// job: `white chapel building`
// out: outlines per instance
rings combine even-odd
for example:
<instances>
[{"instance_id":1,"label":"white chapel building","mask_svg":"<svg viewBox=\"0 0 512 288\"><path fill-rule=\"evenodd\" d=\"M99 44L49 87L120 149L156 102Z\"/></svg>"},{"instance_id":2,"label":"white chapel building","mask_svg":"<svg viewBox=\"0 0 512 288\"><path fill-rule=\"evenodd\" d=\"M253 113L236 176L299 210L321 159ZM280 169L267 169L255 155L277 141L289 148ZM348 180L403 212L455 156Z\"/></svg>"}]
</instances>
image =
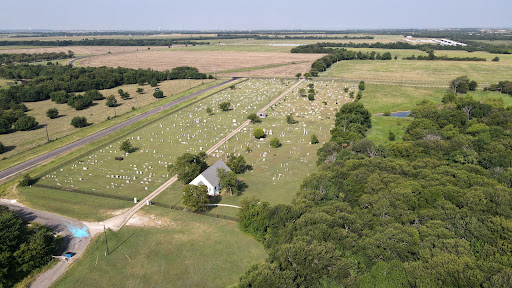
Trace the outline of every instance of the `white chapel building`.
<instances>
[{"instance_id":1,"label":"white chapel building","mask_svg":"<svg viewBox=\"0 0 512 288\"><path fill-rule=\"evenodd\" d=\"M208 195L215 196L219 194L221 189L220 180L217 174L217 170L220 169L227 171L233 171L221 160L219 160L204 171L193 180L189 184L198 186L203 185L207 186L208 190Z\"/></svg>"}]
</instances>

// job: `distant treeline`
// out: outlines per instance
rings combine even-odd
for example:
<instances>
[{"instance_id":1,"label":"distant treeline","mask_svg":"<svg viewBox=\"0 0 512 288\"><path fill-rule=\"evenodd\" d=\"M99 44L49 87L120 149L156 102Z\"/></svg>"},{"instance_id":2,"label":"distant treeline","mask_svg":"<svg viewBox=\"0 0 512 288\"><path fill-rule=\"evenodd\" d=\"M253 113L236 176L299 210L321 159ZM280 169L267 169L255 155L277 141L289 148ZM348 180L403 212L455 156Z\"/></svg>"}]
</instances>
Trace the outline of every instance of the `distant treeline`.
<instances>
[{"instance_id":1,"label":"distant treeline","mask_svg":"<svg viewBox=\"0 0 512 288\"><path fill-rule=\"evenodd\" d=\"M7 41L0 41L0 46L161 46L184 45L209 45L209 42L197 42L186 40L155 39L86 39L82 40L51 40L47 41L33 40ZM201 40L199 36L196 40Z\"/></svg>"},{"instance_id":2,"label":"distant treeline","mask_svg":"<svg viewBox=\"0 0 512 288\"><path fill-rule=\"evenodd\" d=\"M501 81L496 84L491 84L490 87L483 88L485 89L483 90L496 91L500 91L501 93L505 93L511 95L512 97L512 82L510 81Z\"/></svg>"},{"instance_id":3,"label":"distant treeline","mask_svg":"<svg viewBox=\"0 0 512 288\"><path fill-rule=\"evenodd\" d=\"M444 46L432 44L422 44L416 45L405 42L381 43L382 42L372 43L341 43L323 42L314 44L300 46L296 47L291 50L292 53L330 53L337 47L362 48L387 49L412 49L425 51L430 50L457 50L470 52L479 51L484 51L496 54L512 54L512 47L493 45L477 42L469 42L467 46Z\"/></svg>"},{"instance_id":4,"label":"distant treeline","mask_svg":"<svg viewBox=\"0 0 512 288\"><path fill-rule=\"evenodd\" d=\"M74 53L69 50L67 54L63 52L40 53L28 54L24 53L16 54L0 54L0 65L4 64L23 63L27 63L41 61L49 61L53 60L70 58L74 57Z\"/></svg>"},{"instance_id":5,"label":"distant treeline","mask_svg":"<svg viewBox=\"0 0 512 288\"><path fill-rule=\"evenodd\" d=\"M428 55L421 55L417 56L413 55L409 57L405 57L402 59L407 60L428 60L435 61L433 60L450 61L486 61L486 58L472 57L449 57L445 55L443 56L435 56L434 52L433 50L429 50L430 51L427 51Z\"/></svg>"},{"instance_id":6,"label":"distant treeline","mask_svg":"<svg viewBox=\"0 0 512 288\"><path fill-rule=\"evenodd\" d=\"M364 53L360 51L357 52L348 50L343 48L332 50L328 55L327 55L317 60L312 64L310 72L311 76L317 77L319 72L324 71L332 65L338 61L347 60L392 60L392 56L388 51L382 54L374 51Z\"/></svg>"},{"instance_id":7,"label":"distant treeline","mask_svg":"<svg viewBox=\"0 0 512 288\"><path fill-rule=\"evenodd\" d=\"M7 79L24 80L22 85L11 86L7 89L0 89L0 134L12 132L13 124L16 130L18 120L23 121L28 117L24 113L29 109L21 102L32 102L50 99L58 103L67 103L78 110L84 109L91 105L93 100L99 100L104 98L97 90L108 89L127 84L141 84L176 79L206 79L208 75L201 73L195 67L177 67L169 71L160 72L148 69L140 69L96 67L76 67L56 65L8 65L0 66L0 77ZM83 92L87 92L83 95L76 95L72 92Z\"/></svg>"}]
</instances>

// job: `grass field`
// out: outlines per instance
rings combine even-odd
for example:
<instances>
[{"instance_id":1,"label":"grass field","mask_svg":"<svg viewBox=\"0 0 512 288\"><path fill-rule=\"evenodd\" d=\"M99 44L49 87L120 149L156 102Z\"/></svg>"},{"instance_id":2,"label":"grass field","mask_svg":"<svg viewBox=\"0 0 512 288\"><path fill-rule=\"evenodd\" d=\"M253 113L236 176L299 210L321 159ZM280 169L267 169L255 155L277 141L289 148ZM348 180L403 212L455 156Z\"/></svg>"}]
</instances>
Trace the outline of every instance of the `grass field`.
<instances>
[{"instance_id":1,"label":"grass field","mask_svg":"<svg viewBox=\"0 0 512 288\"><path fill-rule=\"evenodd\" d=\"M341 61L336 64L325 72L321 73L321 77L335 77L345 79L374 80L394 81L398 82L405 81L419 82L446 83L459 76L466 75L480 83L496 83L502 80L508 80L512 79L512 55L499 55L484 52L475 52L471 53L463 51L436 51L436 56L447 55L451 57L482 57L488 60L484 62L476 61L437 61L395 60L385 61L359 60ZM374 50L381 53L388 51L393 55L406 56L410 56L414 54L417 56L424 52L417 50L396 50L374 49L349 49L352 50ZM497 63L490 60L498 55L501 60Z\"/></svg>"},{"instance_id":2,"label":"grass field","mask_svg":"<svg viewBox=\"0 0 512 288\"><path fill-rule=\"evenodd\" d=\"M226 90L166 117L140 130L133 133L127 137L138 150L126 156L119 151L120 141L108 145L86 157L78 160L57 170L42 178L39 182L41 184L120 195L142 198L158 187L169 178L166 166L185 152L196 153L200 151L205 151L243 122L249 113L257 111L278 95L287 87L278 80L251 80L237 85L237 90ZM227 112L220 112L217 107L221 101L228 101L232 103L233 109ZM212 107L215 114L209 117L205 111L207 107ZM114 161L115 156L124 156L124 161Z\"/></svg>"},{"instance_id":3,"label":"grass field","mask_svg":"<svg viewBox=\"0 0 512 288\"><path fill-rule=\"evenodd\" d=\"M376 144L381 146L381 144L386 145L394 142L388 140L389 131L393 132L396 136L395 141L401 141L406 128L413 119L409 117L405 118L394 117L380 116L372 116L372 128L367 132L367 138L371 140Z\"/></svg>"},{"instance_id":4,"label":"grass field","mask_svg":"<svg viewBox=\"0 0 512 288\"><path fill-rule=\"evenodd\" d=\"M14 83L12 80L4 79L0 78L0 88L2 88L7 89L9 86L9 84Z\"/></svg>"},{"instance_id":5,"label":"grass field","mask_svg":"<svg viewBox=\"0 0 512 288\"><path fill-rule=\"evenodd\" d=\"M108 231L107 235L111 254L105 257L105 240L103 233L94 239L82 256L52 287L220 287L226 287L236 283L241 275L252 265L264 261L266 254L261 244L239 230L235 222L223 220L177 211L153 207L144 207L129 223L142 226L126 226L117 232ZM104 277L107 270L109 277Z\"/></svg>"},{"instance_id":6,"label":"grass field","mask_svg":"<svg viewBox=\"0 0 512 288\"><path fill-rule=\"evenodd\" d=\"M357 87L345 83L330 81L315 81L316 101L310 101L298 95L298 89L304 88L311 82L305 81L301 86L296 88L279 102L267 111L268 117L258 124L252 124L240 132L217 150L208 160L209 165L220 159L225 160L227 153L243 155L247 162L254 169L238 176L249 186L241 196L221 195L221 204L239 204L242 198L253 196L273 204L290 203L302 182L303 178L316 170L316 151L321 145L313 145L309 143L312 134L316 134L321 143L329 140L335 112L340 107L349 100L348 94L343 91L346 84L353 91L357 91ZM171 199L171 205L181 205L181 197L184 185L176 182L169 190L159 195L154 201L167 205ZM217 207L211 210L212 213L235 216L237 212L236 208ZM252 135L255 128L262 128L267 131L268 137L262 140L256 140ZM281 140L282 146L278 148L271 148L268 141L275 137ZM286 117L290 113L299 123L290 125L286 123ZM246 147L250 147L252 152L246 153ZM327 106L322 102L327 101Z\"/></svg>"},{"instance_id":7,"label":"grass field","mask_svg":"<svg viewBox=\"0 0 512 288\"><path fill-rule=\"evenodd\" d=\"M106 120L108 117L112 117L126 113L132 110L132 107L139 108L160 100L152 96L154 89L148 85L142 86L133 84L100 91L105 97L109 95L115 95L119 105L114 109L105 105L106 100L94 101L95 105L83 110L78 111L66 104L57 104L50 100L24 103L30 110L25 114L35 117L41 126L47 124L49 137L52 141L78 131L79 129L70 125L71 119L76 116L85 116L90 124L97 124ZM45 127L40 128L28 131L19 131L12 133L2 135L1 138L4 145L11 147L10 150L2 155L4 157L9 157L43 144L47 142L47 137ZM176 94L180 92L199 85L212 82L212 80L180 80L174 80L170 81L165 81L159 84L160 89L170 98L177 98ZM54 119L51 119L46 116L46 111L51 108L57 108L62 116ZM127 100L122 100L117 92L118 88L130 93L131 98ZM138 87L142 87L145 91L144 95L136 93Z\"/></svg>"}]
</instances>

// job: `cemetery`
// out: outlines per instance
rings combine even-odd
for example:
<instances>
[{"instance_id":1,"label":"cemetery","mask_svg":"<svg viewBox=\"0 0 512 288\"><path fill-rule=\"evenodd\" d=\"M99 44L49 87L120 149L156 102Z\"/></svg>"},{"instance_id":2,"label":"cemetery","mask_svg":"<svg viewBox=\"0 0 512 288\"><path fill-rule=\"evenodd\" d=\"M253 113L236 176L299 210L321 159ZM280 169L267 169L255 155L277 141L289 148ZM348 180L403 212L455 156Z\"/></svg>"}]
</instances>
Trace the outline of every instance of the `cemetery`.
<instances>
[{"instance_id":1,"label":"cemetery","mask_svg":"<svg viewBox=\"0 0 512 288\"><path fill-rule=\"evenodd\" d=\"M155 122L148 126L99 149L80 159L76 159L71 163L48 173L39 180L38 184L55 187L65 190L78 190L95 192L117 196L136 198L141 199L157 188L171 177L167 170L167 165L173 162L177 157L186 152L196 153L207 150L225 136L245 121L248 114L256 112L275 98L294 82L284 83L277 79L267 80L249 80L236 85L235 89L227 89ZM122 152L119 147L124 140L129 140L135 151L131 153ZM230 110L224 112L218 107L221 102L231 102ZM223 147L218 149L213 156L220 157L225 152ZM214 113L206 113L207 108L211 108Z\"/></svg>"},{"instance_id":2,"label":"cemetery","mask_svg":"<svg viewBox=\"0 0 512 288\"><path fill-rule=\"evenodd\" d=\"M241 196L230 196L225 193L221 194L220 204L228 204L237 205L243 198L254 196L261 200L269 202L273 204L290 203L299 188L303 178L316 171L316 152L319 146L330 139L330 130L334 125L334 116L338 109L347 102L351 100L349 94L353 91L357 94L357 84L334 81L305 81L266 111L267 117L263 119L261 123L251 124L243 129L236 135L225 143L208 158L207 162L211 164L220 159L225 161L228 154L242 155L253 168L238 177L248 185ZM153 200L165 205L180 205L183 188L183 184L176 182L170 188L169 193L162 193ZM306 97L300 95L299 90L307 88L313 82L316 92L315 100L311 101ZM237 209L222 207L213 208L211 212L236 217ZM265 131L266 137L258 140L253 137L253 130L260 127ZM278 148L271 148L269 142L274 136L278 138L283 145ZM285 117L290 114L296 119L296 124L288 124ZM314 133L320 141L319 145L310 144L311 137Z\"/></svg>"}]
</instances>

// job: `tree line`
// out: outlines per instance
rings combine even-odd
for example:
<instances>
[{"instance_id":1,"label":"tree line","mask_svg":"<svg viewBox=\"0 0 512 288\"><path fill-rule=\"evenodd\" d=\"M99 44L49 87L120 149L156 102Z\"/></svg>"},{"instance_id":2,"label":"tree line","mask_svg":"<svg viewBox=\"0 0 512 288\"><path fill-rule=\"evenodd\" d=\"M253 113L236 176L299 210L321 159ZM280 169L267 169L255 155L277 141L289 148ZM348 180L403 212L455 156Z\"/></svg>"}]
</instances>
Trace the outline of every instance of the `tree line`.
<instances>
[{"instance_id":1,"label":"tree line","mask_svg":"<svg viewBox=\"0 0 512 288\"><path fill-rule=\"evenodd\" d=\"M14 287L16 283L20 281L30 274L35 270L44 266L52 260L52 256L60 252L64 243L63 238L53 236L52 232L49 228L33 223L29 226L19 218L17 214L4 206L0 206L0 287Z\"/></svg>"},{"instance_id":2,"label":"tree line","mask_svg":"<svg viewBox=\"0 0 512 288\"><path fill-rule=\"evenodd\" d=\"M496 84L491 84L490 87L483 88L485 89L483 90L494 91L499 91L500 93L504 93L508 94L512 96L512 81L507 81L500 81Z\"/></svg>"},{"instance_id":3,"label":"tree line","mask_svg":"<svg viewBox=\"0 0 512 288\"><path fill-rule=\"evenodd\" d=\"M486 61L486 58L476 57L450 57L445 55L441 56L436 56L434 50L428 50L426 51L428 55L421 55L417 56L413 55L408 57L401 58L407 60L427 60L454 61Z\"/></svg>"},{"instance_id":4,"label":"tree line","mask_svg":"<svg viewBox=\"0 0 512 288\"><path fill-rule=\"evenodd\" d=\"M466 95L449 91L444 97L441 105L426 101L421 102L412 112L414 119L406 128L404 138L387 145L376 145L364 136L371 125L370 114L361 103L346 103L337 113L330 140L318 150L318 171L305 178L291 205L280 204L272 206L267 202L252 198L243 200L239 216L239 227L264 244L269 256L264 263L254 265L240 278L239 287L508 287L512 278L512 250L508 249L512 244L512 132L512 110L504 107L500 99L488 98L481 102Z\"/></svg>"},{"instance_id":5,"label":"tree line","mask_svg":"<svg viewBox=\"0 0 512 288\"><path fill-rule=\"evenodd\" d=\"M199 42L188 40L157 39L84 39L82 40L49 40L45 41L37 40L22 40L0 41L0 46L57 46L61 47L66 46L161 46L184 45L209 45L209 42Z\"/></svg>"},{"instance_id":6,"label":"tree line","mask_svg":"<svg viewBox=\"0 0 512 288\"><path fill-rule=\"evenodd\" d=\"M68 53L62 52L37 53L29 54L26 53L0 54L0 65L7 64L24 63L31 62L48 61L61 59L72 58L74 57L74 53L72 51L68 51Z\"/></svg>"}]
</instances>

